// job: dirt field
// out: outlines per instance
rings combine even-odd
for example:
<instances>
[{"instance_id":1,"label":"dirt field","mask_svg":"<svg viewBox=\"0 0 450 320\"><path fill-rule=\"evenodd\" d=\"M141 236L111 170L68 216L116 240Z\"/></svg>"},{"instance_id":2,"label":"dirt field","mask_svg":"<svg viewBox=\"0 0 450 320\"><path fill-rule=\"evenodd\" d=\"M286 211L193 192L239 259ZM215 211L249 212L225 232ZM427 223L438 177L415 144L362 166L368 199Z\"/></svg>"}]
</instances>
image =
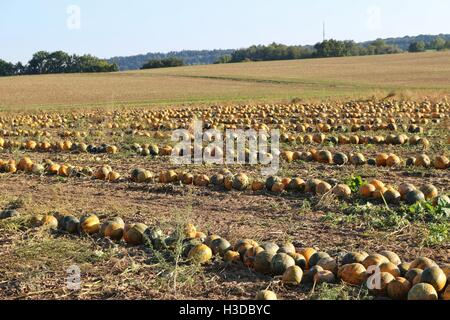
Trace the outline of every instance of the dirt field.
<instances>
[{"instance_id":1,"label":"dirt field","mask_svg":"<svg viewBox=\"0 0 450 320\"><path fill-rule=\"evenodd\" d=\"M195 117L223 126L241 126L264 123L282 130L292 142L282 142L280 149L308 153L313 149L352 154L360 152L368 159L374 159L381 153L400 155L401 162L391 167L347 164L341 166L310 160L283 161L278 176L285 178L299 177L305 180L320 179L333 185L345 183L350 185L356 176L366 182L377 179L395 188L407 182L419 187L432 183L441 195L447 194L450 180L449 167L436 169L434 159L438 156L449 157L449 104L445 103L390 101L342 105L338 103L323 105L245 106L233 108L159 108L95 110L71 112L66 111L52 112L32 111L23 113L5 112L0 115L0 136L3 140L0 158L4 164L13 159L18 162L26 155L36 164L45 163L45 171L38 174L20 170L14 173L0 173L0 210L15 208L19 216L0 220L0 298L31 299L252 299L258 290L269 288L277 293L279 299L355 299L372 298L362 286L349 286L337 281L316 287L309 283L293 287L282 285L280 278L263 275L240 263L226 263L218 256L203 267L187 263L182 258L154 250L146 245L133 246L123 240L116 242L96 234L71 234L62 230L48 230L44 227L33 227L32 216L50 214L57 216L95 214L103 221L119 215L127 224L138 223L161 228L166 235L190 222L207 235L218 234L234 245L239 239L254 239L260 244L266 241L281 243L292 242L296 248L312 247L326 252L339 261L346 252L363 250L373 254L387 249L396 252L402 260L409 262L420 256L431 258L441 266L449 263L450 244L449 217L436 209L412 206L404 203L393 204L360 196L357 190L347 200L339 199L330 192L323 193L262 190L228 191L222 186L183 185L180 181L162 184L158 179L159 173L173 170L211 177L222 169L224 165L178 166L171 164L169 156L144 156L133 150L133 145L157 144L161 150L169 144L170 129L188 123ZM48 158L54 163L97 169L107 164L121 176L114 181L103 181L90 175L50 174ZM60 149L59 141L100 145L118 146L118 152L104 153ZM67 290L67 268L75 264L81 268L81 289L77 291ZM232 174L245 173L252 180L262 179L259 166L229 165ZM319 133L314 119L331 124L331 131L323 133L328 138L321 142L305 142L306 136ZM137 183L130 180L132 169L144 168L156 174L154 182ZM409 141L399 144L364 142L365 137L405 135ZM406 160L426 153L434 163L426 168L420 165L406 166ZM329 137L358 137L359 144L332 143ZM49 105L62 97L58 95L44 97ZM412 133L409 126L416 121L422 132ZM193 88L196 80L184 78ZM344 131L340 125L359 129ZM359 130L364 123L371 125L363 130ZM389 123L397 123L396 128L388 127ZM19 99L28 99L27 95L19 95ZM415 145L412 141L414 136L419 139ZM38 142L34 148L29 141ZM49 147L39 144L48 141ZM57 76L47 77L56 81ZM87 76L72 76L79 79Z\"/></svg>"}]
</instances>

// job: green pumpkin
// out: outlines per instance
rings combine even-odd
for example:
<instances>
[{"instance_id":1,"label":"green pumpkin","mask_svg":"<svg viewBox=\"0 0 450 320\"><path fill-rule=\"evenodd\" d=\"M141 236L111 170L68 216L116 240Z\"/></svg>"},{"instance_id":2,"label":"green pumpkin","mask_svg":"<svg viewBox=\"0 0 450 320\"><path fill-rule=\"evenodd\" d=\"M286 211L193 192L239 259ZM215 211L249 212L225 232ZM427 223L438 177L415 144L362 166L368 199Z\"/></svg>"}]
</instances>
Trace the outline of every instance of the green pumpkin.
<instances>
[{"instance_id":1,"label":"green pumpkin","mask_svg":"<svg viewBox=\"0 0 450 320\"><path fill-rule=\"evenodd\" d=\"M255 271L256 271L263 274L270 274L272 270L271 263L274 256L274 254L270 252L266 251L262 251L256 255L254 262L254 267Z\"/></svg>"},{"instance_id":2,"label":"green pumpkin","mask_svg":"<svg viewBox=\"0 0 450 320\"><path fill-rule=\"evenodd\" d=\"M316 265L319 260L323 258L328 258L330 257L328 253L318 251L320 252L316 252L310 257L309 262L309 266L310 268Z\"/></svg>"},{"instance_id":3,"label":"green pumpkin","mask_svg":"<svg viewBox=\"0 0 450 320\"><path fill-rule=\"evenodd\" d=\"M295 265L295 261L292 257L285 253L277 253L272 259L271 263L272 273L275 275L281 275L290 267Z\"/></svg>"}]
</instances>

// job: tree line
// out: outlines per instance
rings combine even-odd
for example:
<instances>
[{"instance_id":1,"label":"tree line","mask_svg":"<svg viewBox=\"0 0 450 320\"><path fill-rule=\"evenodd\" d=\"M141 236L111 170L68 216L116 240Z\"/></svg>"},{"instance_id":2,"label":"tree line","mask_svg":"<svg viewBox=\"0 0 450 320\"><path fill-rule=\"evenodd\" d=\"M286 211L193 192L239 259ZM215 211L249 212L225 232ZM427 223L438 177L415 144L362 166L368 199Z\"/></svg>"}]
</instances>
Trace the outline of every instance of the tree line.
<instances>
[{"instance_id":1,"label":"tree line","mask_svg":"<svg viewBox=\"0 0 450 320\"><path fill-rule=\"evenodd\" d=\"M171 58L159 59L153 59L144 64L141 69L150 69L159 68L176 67L185 65L184 61L181 59L173 57L169 57Z\"/></svg>"},{"instance_id":2,"label":"tree line","mask_svg":"<svg viewBox=\"0 0 450 320\"><path fill-rule=\"evenodd\" d=\"M435 38L431 41L426 42L428 41L421 40L412 42L409 46L408 52L423 52L429 50L438 50L436 51L450 50L450 39L446 39L442 37L438 37L436 38Z\"/></svg>"},{"instance_id":3,"label":"tree line","mask_svg":"<svg viewBox=\"0 0 450 320\"><path fill-rule=\"evenodd\" d=\"M0 59L0 76L29 75L63 73L75 73L98 72L113 72L119 70L118 65L96 57L91 55L71 55L62 51L49 52L45 51L39 51L34 54L29 62L25 66L20 62L14 64Z\"/></svg>"},{"instance_id":4,"label":"tree line","mask_svg":"<svg viewBox=\"0 0 450 320\"><path fill-rule=\"evenodd\" d=\"M150 53L132 56L114 57L109 59L108 62L118 64L121 71L130 70L137 70L142 68L144 64L151 60L163 60L169 58L173 58L182 59L185 65L195 65L212 64L223 56L230 54L235 50L232 49L217 49L213 50L185 50L176 52L174 51L166 53Z\"/></svg>"},{"instance_id":5,"label":"tree line","mask_svg":"<svg viewBox=\"0 0 450 320\"><path fill-rule=\"evenodd\" d=\"M340 41L332 39L318 43L314 46L291 46L275 43L265 46L264 45L252 46L248 48L237 50L230 54L220 58L216 63L230 63L246 61L260 61L283 60L301 59L310 58L338 57L349 56L369 55L390 54L403 52L397 46L387 44L382 40L377 40L366 45L358 44L353 41Z\"/></svg>"}]
</instances>

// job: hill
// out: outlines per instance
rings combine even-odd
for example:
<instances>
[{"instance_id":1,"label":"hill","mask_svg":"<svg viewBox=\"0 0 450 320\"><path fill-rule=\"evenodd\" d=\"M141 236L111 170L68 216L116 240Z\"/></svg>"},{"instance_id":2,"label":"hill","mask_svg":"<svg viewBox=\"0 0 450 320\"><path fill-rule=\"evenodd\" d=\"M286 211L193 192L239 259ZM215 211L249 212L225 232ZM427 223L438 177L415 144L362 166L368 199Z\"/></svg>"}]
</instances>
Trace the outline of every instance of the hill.
<instances>
[{"instance_id":1,"label":"hill","mask_svg":"<svg viewBox=\"0 0 450 320\"><path fill-rule=\"evenodd\" d=\"M72 108L112 107L121 106L203 104L289 101L298 98L306 101L315 100L367 98L373 95L384 97L391 93L410 95L421 98L425 95L442 97L448 94L450 83L450 52L408 53L389 55L295 60L194 66L109 73L81 74L68 74L10 77L0 78L0 110L9 110Z\"/></svg>"},{"instance_id":2,"label":"hill","mask_svg":"<svg viewBox=\"0 0 450 320\"><path fill-rule=\"evenodd\" d=\"M182 59L186 65L191 65L212 64L218 60L220 57L230 54L235 50L229 49L217 49L215 50L185 50L176 52L162 53L149 53L140 55L120 57L114 57L107 60L111 63L116 63L122 71L131 70L139 70L144 64L150 60L157 60L169 58L175 58Z\"/></svg>"},{"instance_id":3,"label":"hill","mask_svg":"<svg viewBox=\"0 0 450 320\"><path fill-rule=\"evenodd\" d=\"M215 50L186 50L175 52L175 51L167 53L152 53L130 56L115 57L108 59L108 62L117 64L121 71L132 70L139 70L147 61L155 59L163 59L173 57L183 59L185 64L192 65L213 64L225 55L229 55L240 49L217 49ZM442 34L438 35L426 35L410 36L382 39L389 45L393 45L399 47L402 51L407 51L411 43L419 41L423 41L426 43L430 43L434 40L439 37L450 41L450 34ZM298 46L298 48L305 50L313 50L314 46L312 45L306 45L304 46ZM370 41L356 43L366 47L374 41Z\"/></svg>"}]
</instances>

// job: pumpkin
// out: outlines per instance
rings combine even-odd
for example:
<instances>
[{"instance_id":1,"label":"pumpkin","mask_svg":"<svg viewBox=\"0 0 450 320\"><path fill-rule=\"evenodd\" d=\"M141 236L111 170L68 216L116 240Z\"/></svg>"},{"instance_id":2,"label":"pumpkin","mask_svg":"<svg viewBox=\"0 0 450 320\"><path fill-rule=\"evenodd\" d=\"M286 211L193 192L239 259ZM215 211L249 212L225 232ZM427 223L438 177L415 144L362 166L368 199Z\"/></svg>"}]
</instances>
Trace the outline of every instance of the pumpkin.
<instances>
[{"instance_id":1,"label":"pumpkin","mask_svg":"<svg viewBox=\"0 0 450 320\"><path fill-rule=\"evenodd\" d=\"M125 227L124 232L124 239L128 244L133 245L139 245L144 244L146 238L145 233L148 227L145 224L141 223L135 223L137 224L130 225Z\"/></svg>"},{"instance_id":2,"label":"pumpkin","mask_svg":"<svg viewBox=\"0 0 450 320\"><path fill-rule=\"evenodd\" d=\"M220 254L222 257L225 253L225 252L231 249L231 245L227 240L222 238L219 238L212 241L211 244L212 253L215 255L216 254Z\"/></svg>"},{"instance_id":3,"label":"pumpkin","mask_svg":"<svg viewBox=\"0 0 450 320\"><path fill-rule=\"evenodd\" d=\"M263 182L258 180L254 180L251 185L252 192L253 191L260 191L264 189L265 185L265 183Z\"/></svg>"},{"instance_id":4,"label":"pumpkin","mask_svg":"<svg viewBox=\"0 0 450 320\"><path fill-rule=\"evenodd\" d=\"M362 263L365 268L368 269L369 267L374 265L377 266L381 265L383 263L389 262L388 258L380 254L371 254L366 257Z\"/></svg>"},{"instance_id":5,"label":"pumpkin","mask_svg":"<svg viewBox=\"0 0 450 320\"><path fill-rule=\"evenodd\" d=\"M304 192L305 188L305 182L303 179L296 177L298 178L293 178L286 187L286 188L288 191L297 192Z\"/></svg>"},{"instance_id":6,"label":"pumpkin","mask_svg":"<svg viewBox=\"0 0 450 320\"><path fill-rule=\"evenodd\" d=\"M224 175L220 174L214 174L211 178L210 180L212 185L219 187L223 187L224 181Z\"/></svg>"},{"instance_id":7,"label":"pumpkin","mask_svg":"<svg viewBox=\"0 0 450 320\"><path fill-rule=\"evenodd\" d=\"M325 283L331 283L335 282L335 275L330 271L326 270L322 270L317 272L316 272L313 278L314 283L318 284Z\"/></svg>"},{"instance_id":8,"label":"pumpkin","mask_svg":"<svg viewBox=\"0 0 450 320\"><path fill-rule=\"evenodd\" d=\"M207 236L204 242L204 244L208 245L210 248L212 244L212 241L217 240L215 239L222 238L218 235L214 234Z\"/></svg>"},{"instance_id":9,"label":"pumpkin","mask_svg":"<svg viewBox=\"0 0 450 320\"><path fill-rule=\"evenodd\" d=\"M144 169L138 168L134 169L133 169L131 173L131 179L133 182L142 183L147 181L151 179L149 178L153 178L151 173L148 171Z\"/></svg>"},{"instance_id":10,"label":"pumpkin","mask_svg":"<svg viewBox=\"0 0 450 320\"><path fill-rule=\"evenodd\" d=\"M374 179L370 181L370 184L374 186L376 189L377 190L383 190L385 187L384 183L382 181L375 179Z\"/></svg>"},{"instance_id":11,"label":"pumpkin","mask_svg":"<svg viewBox=\"0 0 450 320\"><path fill-rule=\"evenodd\" d=\"M320 266L321 267L325 270L327 270L332 272L337 275L338 267L336 260L330 257L324 257L319 260L316 265Z\"/></svg>"},{"instance_id":12,"label":"pumpkin","mask_svg":"<svg viewBox=\"0 0 450 320\"><path fill-rule=\"evenodd\" d=\"M417 166L421 166L426 168L430 166L431 165L431 161L429 157L425 154L420 154L416 159L415 165Z\"/></svg>"},{"instance_id":13,"label":"pumpkin","mask_svg":"<svg viewBox=\"0 0 450 320\"><path fill-rule=\"evenodd\" d=\"M332 160L334 164L339 165L344 165L348 163L348 158L346 154L340 152L333 154L333 158Z\"/></svg>"},{"instance_id":14,"label":"pumpkin","mask_svg":"<svg viewBox=\"0 0 450 320\"><path fill-rule=\"evenodd\" d=\"M368 277L366 281L366 286L372 294L376 295L383 296L387 294L387 288L388 284L394 280L395 280L395 277L391 274L386 272L382 272L380 273L379 274L379 282L378 282L376 274Z\"/></svg>"},{"instance_id":15,"label":"pumpkin","mask_svg":"<svg viewBox=\"0 0 450 320\"><path fill-rule=\"evenodd\" d=\"M0 212L0 219L6 219L19 216L19 212L13 209L8 209Z\"/></svg>"},{"instance_id":16,"label":"pumpkin","mask_svg":"<svg viewBox=\"0 0 450 320\"><path fill-rule=\"evenodd\" d=\"M399 165L401 163L401 159L396 155L394 154L390 154L387 159L386 162L386 166L392 167L395 166Z\"/></svg>"},{"instance_id":17,"label":"pumpkin","mask_svg":"<svg viewBox=\"0 0 450 320\"><path fill-rule=\"evenodd\" d=\"M337 196L339 198L346 199L350 198L352 192L349 186L345 184L338 184L337 186L333 188L333 194Z\"/></svg>"},{"instance_id":18,"label":"pumpkin","mask_svg":"<svg viewBox=\"0 0 450 320\"><path fill-rule=\"evenodd\" d=\"M57 175L59 171L60 167L60 165L58 164L51 164L48 168L47 170L48 174L55 175Z\"/></svg>"},{"instance_id":19,"label":"pumpkin","mask_svg":"<svg viewBox=\"0 0 450 320\"><path fill-rule=\"evenodd\" d=\"M162 172L160 173L159 178L159 182L164 184L176 182L176 181L178 178L178 177L177 173L173 170L167 170L169 171Z\"/></svg>"},{"instance_id":20,"label":"pumpkin","mask_svg":"<svg viewBox=\"0 0 450 320\"><path fill-rule=\"evenodd\" d=\"M436 291L437 292L438 292L442 291L445 287L447 280L447 278L445 274L442 270L442 269L437 266L433 266L425 269L423 271L421 275L421 279L420 282L423 283L427 283L432 285Z\"/></svg>"},{"instance_id":21,"label":"pumpkin","mask_svg":"<svg viewBox=\"0 0 450 320\"><path fill-rule=\"evenodd\" d=\"M80 225L81 231L82 231L88 234L93 234L98 232L100 228L100 222L98 218L95 214L88 214L81 217L80 221Z\"/></svg>"},{"instance_id":22,"label":"pumpkin","mask_svg":"<svg viewBox=\"0 0 450 320\"><path fill-rule=\"evenodd\" d=\"M114 171L111 171L108 175L106 179L106 180L111 182L118 181L120 178L120 174Z\"/></svg>"},{"instance_id":23,"label":"pumpkin","mask_svg":"<svg viewBox=\"0 0 450 320\"><path fill-rule=\"evenodd\" d=\"M364 198L368 198L372 197L373 192L377 191L376 190L376 188L374 185L370 184L365 184L361 186L359 190L359 194Z\"/></svg>"},{"instance_id":24,"label":"pumpkin","mask_svg":"<svg viewBox=\"0 0 450 320\"><path fill-rule=\"evenodd\" d=\"M434 167L437 169L446 169L450 167L450 161L447 157L443 156L437 156L434 161Z\"/></svg>"},{"instance_id":25,"label":"pumpkin","mask_svg":"<svg viewBox=\"0 0 450 320\"><path fill-rule=\"evenodd\" d=\"M375 190L372 194L372 196L374 199L378 199L379 200L383 198L384 197L384 193L388 190L386 187L383 187L383 188Z\"/></svg>"},{"instance_id":26,"label":"pumpkin","mask_svg":"<svg viewBox=\"0 0 450 320\"><path fill-rule=\"evenodd\" d=\"M291 163L293 160L294 156L294 152L290 151L283 151L281 154L281 158L285 160L286 162Z\"/></svg>"},{"instance_id":27,"label":"pumpkin","mask_svg":"<svg viewBox=\"0 0 450 320\"><path fill-rule=\"evenodd\" d=\"M243 173L241 173L233 177L233 180L232 185L233 189L240 191L246 190L248 188L249 184L249 179L247 175Z\"/></svg>"},{"instance_id":28,"label":"pumpkin","mask_svg":"<svg viewBox=\"0 0 450 320\"><path fill-rule=\"evenodd\" d=\"M309 262L312 255L317 252L314 248L308 247L307 248L303 248L299 250L299 253L303 255L305 257L306 261L306 269L309 269L310 267Z\"/></svg>"},{"instance_id":29,"label":"pumpkin","mask_svg":"<svg viewBox=\"0 0 450 320\"><path fill-rule=\"evenodd\" d=\"M401 264L401 260L398 255L394 252L386 250L382 251L379 253L389 259L389 261L393 263L395 266L399 266L397 265Z\"/></svg>"},{"instance_id":30,"label":"pumpkin","mask_svg":"<svg viewBox=\"0 0 450 320\"><path fill-rule=\"evenodd\" d=\"M431 285L427 283L418 283L412 287L408 293L407 299L410 300L438 300L438 296L436 291L434 287Z\"/></svg>"},{"instance_id":31,"label":"pumpkin","mask_svg":"<svg viewBox=\"0 0 450 320\"><path fill-rule=\"evenodd\" d=\"M294 265L287 268L282 277L282 282L285 284L297 285L300 284L303 276L303 271L299 266L295 265Z\"/></svg>"},{"instance_id":32,"label":"pumpkin","mask_svg":"<svg viewBox=\"0 0 450 320\"><path fill-rule=\"evenodd\" d=\"M317 179L309 179L306 181L305 188L305 192L308 193L316 193L316 189L318 184L322 182L321 180Z\"/></svg>"},{"instance_id":33,"label":"pumpkin","mask_svg":"<svg viewBox=\"0 0 450 320\"><path fill-rule=\"evenodd\" d=\"M388 187L383 194L383 196L387 203L392 204L398 204L401 198L401 196L399 192L391 187Z\"/></svg>"},{"instance_id":34,"label":"pumpkin","mask_svg":"<svg viewBox=\"0 0 450 320\"><path fill-rule=\"evenodd\" d=\"M164 245L164 240L165 240L163 231L159 228L157 227L153 227L151 228L147 228L145 231L144 236L149 239L154 248L159 248ZM124 231L125 233L125 228ZM127 231L129 230L128 228Z\"/></svg>"},{"instance_id":35,"label":"pumpkin","mask_svg":"<svg viewBox=\"0 0 450 320\"><path fill-rule=\"evenodd\" d=\"M400 277L401 273L398 267L393 263L389 261L390 262L385 262L379 265L380 271L382 272L386 272L391 274L395 277Z\"/></svg>"},{"instance_id":36,"label":"pumpkin","mask_svg":"<svg viewBox=\"0 0 450 320\"><path fill-rule=\"evenodd\" d=\"M275 193L282 193L284 191L285 187L285 186L282 182L278 182L274 184L273 184L272 188L273 189L269 190Z\"/></svg>"},{"instance_id":37,"label":"pumpkin","mask_svg":"<svg viewBox=\"0 0 450 320\"><path fill-rule=\"evenodd\" d=\"M187 223L184 227L183 231L184 237L188 239L193 238L195 238L197 231L196 227L192 224L191 223Z\"/></svg>"},{"instance_id":38,"label":"pumpkin","mask_svg":"<svg viewBox=\"0 0 450 320\"><path fill-rule=\"evenodd\" d=\"M32 173L38 175L42 175L44 173L45 169L43 165L39 164L33 164L31 170Z\"/></svg>"},{"instance_id":39,"label":"pumpkin","mask_svg":"<svg viewBox=\"0 0 450 320\"><path fill-rule=\"evenodd\" d=\"M330 151L326 150L322 150L317 153L318 161L321 163L329 164L333 163L333 156Z\"/></svg>"},{"instance_id":40,"label":"pumpkin","mask_svg":"<svg viewBox=\"0 0 450 320\"><path fill-rule=\"evenodd\" d=\"M17 169L21 171L31 172L31 170L33 163L31 159L27 157L22 157L24 158L21 158L17 166Z\"/></svg>"},{"instance_id":41,"label":"pumpkin","mask_svg":"<svg viewBox=\"0 0 450 320\"><path fill-rule=\"evenodd\" d=\"M281 183L281 178L275 176L271 176L266 179L266 189L270 191L272 190L273 185L275 185L277 183Z\"/></svg>"},{"instance_id":42,"label":"pumpkin","mask_svg":"<svg viewBox=\"0 0 450 320\"><path fill-rule=\"evenodd\" d=\"M408 295L408 293L411 288L411 284L407 279L400 277L396 277L394 280L389 283L388 284L387 289L387 293L388 297L394 300L406 300Z\"/></svg>"},{"instance_id":43,"label":"pumpkin","mask_svg":"<svg viewBox=\"0 0 450 320\"><path fill-rule=\"evenodd\" d=\"M437 197L438 195L438 191L436 187L434 185L430 184L424 184L420 189L421 192L423 193L426 200L431 200Z\"/></svg>"},{"instance_id":44,"label":"pumpkin","mask_svg":"<svg viewBox=\"0 0 450 320\"><path fill-rule=\"evenodd\" d=\"M112 171L111 167L107 166L101 166L103 167L98 168L94 175L95 178L101 180L105 180L108 176L111 171ZM60 175L63 175L67 173L67 167L65 166L61 166L58 171L59 176Z\"/></svg>"},{"instance_id":45,"label":"pumpkin","mask_svg":"<svg viewBox=\"0 0 450 320\"><path fill-rule=\"evenodd\" d=\"M399 270L400 270L402 278L403 276L404 278L407 272L408 272L410 267L410 263L403 262L405 263L400 263L398 266Z\"/></svg>"},{"instance_id":46,"label":"pumpkin","mask_svg":"<svg viewBox=\"0 0 450 320\"><path fill-rule=\"evenodd\" d=\"M271 263L271 267L273 275L282 275L286 270L288 268L295 265L295 261L292 257L285 253L278 253L273 256Z\"/></svg>"},{"instance_id":47,"label":"pumpkin","mask_svg":"<svg viewBox=\"0 0 450 320\"><path fill-rule=\"evenodd\" d=\"M37 225L39 225L49 229L57 229L58 227L58 220L52 215L45 215L41 218L40 223L37 223Z\"/></svg>"},{"instance_id":48,"label":"pumpkin","mask_svg":"<svg viewBox=\"0 0 450 320\"><path fill-rule=\"evenodd\" d=\"M306 283L310 283L314 281L314 277L319 271L323 271L323 268L317 265L307 270L303 275L302 282Z\"/></svg>"},{"instance_id":49,"label":"pumpkin","mask_svg":"<svg viewBox=\"0 0 450 320\"><path fill-rule=\"evenodd\" d=\"M405 196L405 201L408 205L412 205L418 202L425 200L425 196L422 191L418 190L411 190L413 191L409 191Z\"/></svg>"},{"instance_id":50,"label":"pumpkin","mask_svg":"<svg viewBox=\"0 0 450 320\"><path fill-rule=\"evenodd\" d=\"M413 284L415 278L416 279L418 277L420 278L423 271L422 269L416 268L411 268L406 272L404 277L412 284Z\"/></svg>"},{"instance_id":51,"label":"pumpkin","mask_svg":"<svg viewBox=\"0 0 450 320\"><path fill-rule=\"evenodd\" d=\"M58 175L64 177L68 177L70 174L70 167L66 165L62 165L59 167L58 174ZM110 173L109 171L108 174L102 179L107 179Z\"/></svg>"},{"instance_id":52,"label":"pumpkin","mask_svg":"<svg viewBox=\"0 0 450 320\"><path fill-rule=\"evenodd\" d=\"M338 277L344 281L345 282L354 285L360 285L365 281L366 277L366 269L362 264L358 263L349 263L351 264L346 264L342 266L338 269Z\"/></svg>"},{"instance_id":53,"label":"pumpkin","mask_svg":"<svg viewBox=\"0 0 450 320\"><path fill-rule=\"evenodd\" d=\"M203 264L208 262L211 260L212 256L212 251L207 245L203 244L198 244L190 250L188 255L188 259L194 262L199 264Z\"/></svg>"},{"instance_id":54,"label":"pumpkin","mask_svg":"<svg viewBox=\"0 0 450 320\"><path fill-rule=\"evenodd\" d=\"M376 158L376 165L379 166L386 166L388 157L390 156L384 153L380 153L382 154L378 154Z\"/></svg>"},{"instance_id":55,"label":"pumpkin","mask_svg":"<svg viewBox=\"0 0 450 320\"><path fill-rule=\"evenodd\" d=\"M328 258L330 257L328 253L319 251L311 255L311 256L308 261L309 263L309 268L310 268L316 265L319 260L323 258Z\"/></svg>"},{"instance_id":56,"label":"pumpkin","mask_svg":"<svg viewBox=\"0 0 450 320\"><path fill-rule=\"evenodd\" d=\"M112 146L107 146L106 148L106 152L109 154L115 154L119 151L118 150L117 146L111 145Z\"/></svg>"},{"instance_id":57,"label":"pumpkin","mask_svg":"<svg viewBox=\"0 0 450 320\"><path fill-rule=\"evenodd\" d=\"M403 199L404 199L407 193L411 191L416 190L416 188L413 184L409 183L403 183L399 185L399 192L402 198Z\"/></svg>"},{"instance_id":58,"label":"pumpkin","mask_svg":"<svg viewBox=\"0 0 450 320\"><path fill-rule=\"evenodd\" d=\"M254 262L254 267L255 271L256 271L263 274L270 274L272 271L272 267L271 263L273 258L276 255L272 253L267 251L262 251L256 255Z\"/></svg>"},{"instance_id":59,"label":"pumpkin","mask_svg":"<svg viewBox=\"0 0 450 320\"><path fill-rule=\"evenodd\" d=\"M344 256L342 259L341 264L344 265L348 264L357 263L361 264L368 255L366 252L360 251L362 252L350 252L344 255Z\"/></svg>"},{"instance_id":60,"label":"pumpkin","mask_svg":"<svg viewBox=\"0 0 450 320\"><path fill-rule=\"evenodd\" d=\"M202 241L203 243L206 238L208 236L204 233L199 231L197 231L195 235L195 239L198 239Z\"/></svg>"},{"instance_id":61,"label":"pumpkin","mask_svg":"<svg viewBox=\"0 0 450 320\"><path fill-rule=\"evenodd\" d=\"M224 188L227 190L232 190L233 180L234 176L231 174L227 174L229 175L225 176L224 181Z\"/></svg>"},{"instance_id":62,"label":"pumpkin","mask_svg":"<svg viewBox=\"0 0 450 320\"><path fill-rule=\"evenodd\" d=\"M360 153L356 153L356 154L351 155L350 160L351 163L356 166L361 165L367 164L366 163L366 159L364 155Z\"/></svg>"},{"instance_id":63,"label":"pumpkin","mask_svg":"<svg viewBox=\"0 0 450 320\"><path fill-rule=\"evenodd\" d=\"M329 192L332 188L332 187L329 183L322 181L316 186L316 193L319 195L323 195Z\"/></svg>"},{"instance_id":64,"label":"pumpkin","mask_svg":"<svg viewBox=\"0 0 450 320\"><path fill-rule=\"evenodd\" d=\"M283 253L292 254L296 253L296 250L294 245L290 242L284 242L279 248L277 252L278 253Z\"/></svg>"},{"instance_id":65,"label":"pumpkin","mask_svg":"<svg viewBox=\"0 0 450 320\"><path fill-rule=\"evenodd\" d=\"M259 301L268 300L277 300L277 296L276 295L273 291L267 290L262 290L258 292L255 297L255 300L261 300Z\"/></svg>"},{"instance_id":66,"label":"pumpkin","mask_svg":"<svg viewBox=\"0 0 450 320\"><path fill-rule=\"evenodd\" d=\"M230 263L239 262L240 260L240 256L239 252L231 250L229 250L224 254L223 259L224 261Z\"/></svg>"},{"instance_id":67,"label":"pumpkin","mask_svg":"<svg viewBox=\"0 0 450 320\"><path fill-rule=\"evenodd\" d=\"M436 265L436 263L432 260L426 257L419 257L412 261L410 265L410 269L412 269L416 268L424 270L425 269Z\"/></svg>"},{"instance_id":68,"label":"pumpkin","mask_svg":"<svg viewBox=\"0 0 450 320\"><path fill-rule=\"evenodd\" d=\"M121 239L123 236L124 229L125 225L124 221L119 217L117 217L111 220L107 221L106 221L102 224L100 230L100 234L105 237L110 238L117 241Z\"/></svg>"},{"instance_id":69,"label":"pumpkin","mask_svg":"<svg viewBox=\"0 0 450 320\"><path fill-rule=\"evenodd\" d=\"M294 253L289 253L289 254L294 260L296 265L303 269L301 270L306 270L307 262L305 258L302 254L296 252Z\"/></svg>"},{"instance_id":70,"label":"pumpkin","mask_svg":"<svg viewBox=\"0 0 450 320\"><path fill-rule=\"evenodd\" d=\"M61 220L60 227L65 231L72 234L79 232L80 228L80 221L76 217L68 215L69 216L64 216Z\"/></svg>"},{"instance_id":71,"label":"pumpkin","mask_svg":"<svg viewBox=\"0 0 450 320\"><path fill-rule=\"evenodd\" d=\"M17 172L17 169L16 164L14 160L9 161L7 164L6 163L3 167L3 170L7 173L13 173Z\"/></svg>"},{"instance_id":72,"label":"pumpkin","mask_svg":"<svg viewBox=\"0 0 450 320\"><path fill-rule=\"evenodd\" d=\"M445 301L450 301L450 285L448 285L442 295L442 299Z\"/></svg>"}]
</instances>

